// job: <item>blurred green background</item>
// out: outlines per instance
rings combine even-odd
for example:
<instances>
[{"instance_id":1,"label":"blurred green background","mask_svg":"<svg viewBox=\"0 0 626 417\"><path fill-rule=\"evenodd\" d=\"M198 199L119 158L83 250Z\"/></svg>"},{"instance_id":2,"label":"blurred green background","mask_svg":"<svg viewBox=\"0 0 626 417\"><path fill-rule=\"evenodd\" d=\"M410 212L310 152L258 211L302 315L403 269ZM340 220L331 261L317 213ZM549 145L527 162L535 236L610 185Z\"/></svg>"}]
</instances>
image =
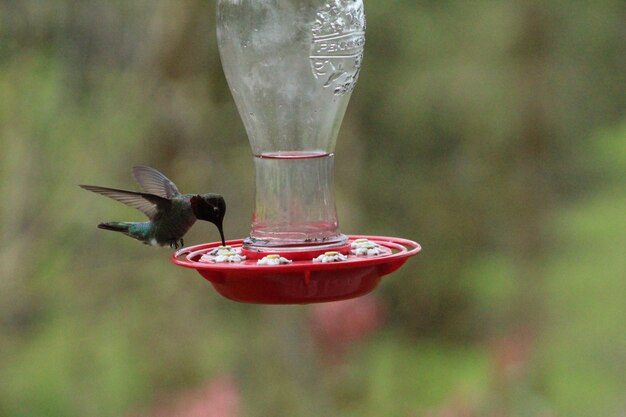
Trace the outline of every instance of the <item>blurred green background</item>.
<instances>
[{"instance_id":1,"label":"blurred green background","mask_svg":"<svg viewBox=\"0 0 626 417\"><path fill-rule=\"evenodd\" d=\"M626 415L626 80L625 9L623 1L438 1L392 0L367 2L368 28L365 62L337 143L335 190L343 233L400 236L420 241L425 251L387 279L373 295L351 302L309 306L265 306L237 304L220 298L199 275L170 264L170 250L147 247L120 235L96 230L98 221L142 219L139 212L77 188L79 182L133 189L130 167L141 163L153 166L170 176L183 191L221 192L230 205L225 224L228 239L247 236L254 197L254 172L246 135L222 73L215 38L215 3L207 0L18 0L0 0L0 285L0 417L173 416L177 417L296 416L504 417L621 416ZM185 239L189 245L218 239L211 224L197 224Z\"/></svg>"}]
</instances>

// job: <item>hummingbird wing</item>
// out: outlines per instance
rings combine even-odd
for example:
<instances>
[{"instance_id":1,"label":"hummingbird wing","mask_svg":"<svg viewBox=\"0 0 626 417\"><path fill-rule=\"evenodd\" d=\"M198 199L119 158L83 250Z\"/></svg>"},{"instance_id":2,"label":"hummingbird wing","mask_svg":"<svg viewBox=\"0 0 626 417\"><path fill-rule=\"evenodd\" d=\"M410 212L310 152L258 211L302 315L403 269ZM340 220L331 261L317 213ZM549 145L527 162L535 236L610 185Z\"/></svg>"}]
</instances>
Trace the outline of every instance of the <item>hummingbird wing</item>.
<instances>
[{"instance_id":1,"label":"hummingbird wing","mask_svg":"<svg viewBox=\"0 0 626 417\"><path fill-rule=\"evenodd\" d=\"M146 193L148 193L165 198L171 199L181 194L180 193L176 185L164 175L155 169L147 166L135 166L132 171L133 176Z\"/></svg>"},{"instance_id":2,"label":"hummingbird wing","mask_svg":"<svg viewBox=\"0 0 626 417\"><path fill-rule=\"evenodd\" d=\"M80 185L81 188L103 195L139 210L145 214L148 218L153 219L157 213L159 209L165 209L171 204L170 200L156 195L145 193L123 190L97 186L87 185Z\"/></svg>"}]
</instances>

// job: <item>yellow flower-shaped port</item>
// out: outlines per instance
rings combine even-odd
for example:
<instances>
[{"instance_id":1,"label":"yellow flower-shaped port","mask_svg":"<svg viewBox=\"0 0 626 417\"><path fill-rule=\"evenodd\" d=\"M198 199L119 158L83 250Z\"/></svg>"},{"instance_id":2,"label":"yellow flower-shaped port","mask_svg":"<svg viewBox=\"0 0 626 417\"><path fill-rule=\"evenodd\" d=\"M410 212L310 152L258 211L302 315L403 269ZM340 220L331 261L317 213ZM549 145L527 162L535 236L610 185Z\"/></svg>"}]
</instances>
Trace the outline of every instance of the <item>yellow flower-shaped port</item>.
<instances>
[{"instance_id":1,"label":"yellow flower-shaped port","mask_svg":"<svg viewBox=\"0 0 626 417\"><path fill-rule=\"evenodd\" d=\"M378 244L367 239L357 239L351 243L351 253L357 256L374 256L382 254L383 252Z\"/></svg>"},{"instance_id":2,"label":"yellow flower-shaped port","mask_svg":"<svg viewBox=\"0 0 626 417\"><path fill-rule=\"evenodd\" d=\"M333 262L337 262L346 261L348 258L344 255L338 252L327 252L313 259L313 262L328 263Z\"/></svg>"},{"instance_id":3,"label":"yellow flower-shaped port","mask_svg":"<svg viewBox=\"0 0 626 417\"><path fill-rule=\"evenodd\" d=\"M288 264L292 263L292 261L277 254L273 254L265 256L261 260L260 258L257 262L258 265L281 265Z\"/></svg>"}]
</instances>

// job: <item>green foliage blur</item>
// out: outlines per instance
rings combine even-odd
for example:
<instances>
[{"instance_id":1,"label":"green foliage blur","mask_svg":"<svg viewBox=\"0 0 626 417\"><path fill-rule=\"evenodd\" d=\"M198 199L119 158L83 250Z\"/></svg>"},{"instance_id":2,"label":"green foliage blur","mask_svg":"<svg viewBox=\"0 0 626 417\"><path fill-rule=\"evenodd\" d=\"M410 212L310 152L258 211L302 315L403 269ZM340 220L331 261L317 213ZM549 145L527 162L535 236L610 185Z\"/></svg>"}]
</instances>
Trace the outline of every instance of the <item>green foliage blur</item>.
<instances>
[{"instance_id":1,"label":"green foliage blur","mask_svg":"<svg viewBox=\"0 0 626 417\"><path fill-rule=\"evenodd\" d=\"M215 38L215 2L205 0L0 0L0 319L0 417L156 416L159 407L221 375L233 375L240 398L240 416L489 417L623 416L626 412L626 51L624 40L625 8L621 0L571 1L475 1L471 2L386 0L366 2L368 26L365 62L337 143L335 190L343 233L400 236L420 241L424 252L386 279L374 295L385 307L384 326L334 359L316 343L310 324L314 306L266 306L237 304L223 299L197 274L171 265L168 250L151 248L117 234L96 230L98 221L142 219L140 213L80 189L78 183L134 188L129 168L140 163L154 166L172 178L182 191L221 192L230 206L224 226L229 239L247 236L254 197L254 173L246 135L222 73ZM218 240L214 226L198 223L185 239L189 245Z\"/></svg>"}]
</instances>

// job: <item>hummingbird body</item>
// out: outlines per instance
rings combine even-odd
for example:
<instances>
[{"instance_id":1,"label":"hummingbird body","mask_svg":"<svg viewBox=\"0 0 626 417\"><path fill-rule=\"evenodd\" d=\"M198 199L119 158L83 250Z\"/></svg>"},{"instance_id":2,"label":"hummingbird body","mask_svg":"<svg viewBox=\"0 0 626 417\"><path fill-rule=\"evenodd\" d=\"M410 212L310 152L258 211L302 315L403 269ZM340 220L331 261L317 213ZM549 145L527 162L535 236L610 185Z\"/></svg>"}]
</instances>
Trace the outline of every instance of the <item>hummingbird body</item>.
<instances>
[{"instance_id":1,"label":"hummingbird body","mask_svg":"<svg viewBox=\"0 0 626 417\"><path fill-rule=\"evenodd\" d=\"M171 207L157 213L152 220L144 222L112 222L100 223L98 227L105 230L117 231L136 239L146 244L157 246L177 246L179 240L183 246L182 238L197 220L193 213L190 200L194 195L182 195L171 200Z\"/></svg>"},{"instance_id":2,"label":"hummingbird body","mask_svg":"<svg viewBox=\"0 0 626 417\"><path fill-rule=\"evenodd\" d=\"M101 229L119 232L149 245L174 247L183 246L183 237L198 219L210 221L216 225L220 233L222 244L225 245L222 223L226 208L223 197L217 194L180 194L175 184L162 174L153 168L143 166L133 167L133 176L146 192L139 192L87 185L80 185L84 189L104 195L141 211L150 219L145 222L105 222L98 225Z\"/></svg>"}]
</instances>

